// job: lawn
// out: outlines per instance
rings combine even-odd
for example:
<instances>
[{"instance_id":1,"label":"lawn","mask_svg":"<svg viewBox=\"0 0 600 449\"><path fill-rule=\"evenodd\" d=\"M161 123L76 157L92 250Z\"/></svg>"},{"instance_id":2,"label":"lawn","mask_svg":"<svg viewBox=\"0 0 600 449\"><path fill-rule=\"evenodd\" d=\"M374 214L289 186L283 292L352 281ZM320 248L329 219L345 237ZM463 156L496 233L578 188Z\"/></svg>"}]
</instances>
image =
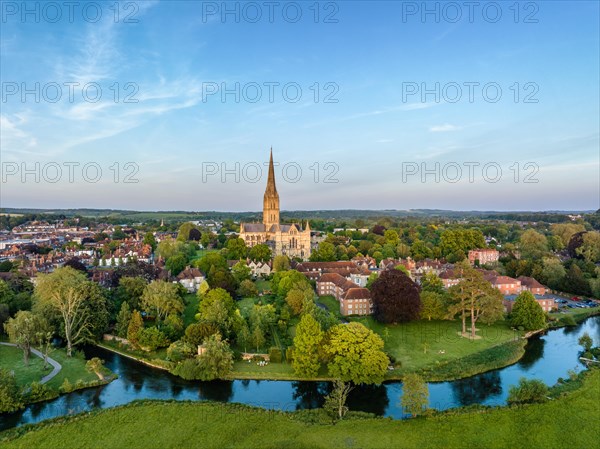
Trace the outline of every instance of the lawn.
<instances>
[{"instance_id":1,"label":"lawn","mask_svg":"<svg viewBox=\"0 0 600 449\"><path fill-rule=\"evenodd\" d=\"M199 303L199 299L197 295L193 293L191 293L184 296L185 307L183 314L184 328L191 324L195 322L195 316L198 312Z\"/></svg>"},{"instance_id":2,"label":"lawn","mask_svg":"<svg viewBox=\"0 0 600 449\"><path fill-rule=\"evenodd\" d=\"M270 291L271 287L270 281L268 280L262 279L258 279L254 282L259 292L260 293L266 291Z\"/></svg>"},{"instance_id":3,"label":"lawn","mask_svg":"<svg viewBox=\"0 0 600 449\"><path fill-rule=\"evenodd\" d=\"M251 379L296 379L291 364L285 363L270 363L265 366L259 366L254 362L238 361L235 362L231 377L237 379L242 379L246 378Z\"/></svg>"},{"instance_id":4,"label":"lawn","mask_svg":"<svg viewBox=\"0 0 600 449\"><path fill-rule=\"evenodd\" d=\"M3 448L10 449L73 447L105 449L115 447L173 448L182 447L227 448L366 448L445 448L505 448L509 447L549 449L562 448L596 448L600 437L599 417L600 389L600 371L596 370L587 377L580 389L546 403L515 408L501 408L484 411L456 411L431 417L400 421L378 418L348 418L334 425L326 424L319 420L322 415L320 411L288 413L254 408L240 405L203 402L141 402L80 416L61 418L50 423L0 434ZM21 434L17 439L2 441L3 436L8 437Z\"/></svg>"},{"instance_id":5,"label":"lawn","mask_svg":"<svg viewBox=\"0 0 600 449\"><path fill-rule=\"evenodd\" d=\"M340 308L340 304L338 300L333 296L327 295L329 296L320 296L316 299L316 303L324 305L327 309L337 317L341 317Z\"/></svg>"},{"instance_id":6,"label":"lawn","mask_svg":"<svg viewBox=\"0 0 600 449\"><path fill-rule=\"evenodd\" d=\"M237 307L239 308L240 312L243 317L248 318L253 305L257 304L260 298L256 297L247 297L249 298L244 298L236 302Z\"/></svg>"},{"instance_id":7,"label":"lawn","mask_svg":"<svg viewBox=\"0 0 600 449\"><path fill-rule=\"evenodd\" d=\"M461 327L461 321L417 321L393 325L385 325L378 322L372 317L354 317L349 320L360 322L381 336L385 343L385 351L392 355L401 365L401 370L405 372L414 371L455 361L501 344L516 340L521 336L510 328L506 322L499 322L490 326L484 325L478 325L480 340L471 340L457 335Z\"/></svg>"},{"instance_id":8,"label":"lawn","mask_svg":"<svg viewBox=\"0 0 600 449\"><path fill-rule=\"evenodd\" d=\"M23 362L23 354L21 350L16 348L0 345L0 367L7 369L14 372L19 386L23 386L34 381L39 381L45 375L51 372L52 368L49 364L47 369L43 371L43 360L32 353L29 366L27 368ZM88 372L85 366L86 362L82 356L76 353L72 358L68 358L64 349L56 349L48 355L62 365L61 371L46 384L57 390L67 377L70 383L74 385L79 380L86 382L96 381L99 378L93 373ZM106 368L105 375L111 374Z\"/></svg>"}]
</instances>

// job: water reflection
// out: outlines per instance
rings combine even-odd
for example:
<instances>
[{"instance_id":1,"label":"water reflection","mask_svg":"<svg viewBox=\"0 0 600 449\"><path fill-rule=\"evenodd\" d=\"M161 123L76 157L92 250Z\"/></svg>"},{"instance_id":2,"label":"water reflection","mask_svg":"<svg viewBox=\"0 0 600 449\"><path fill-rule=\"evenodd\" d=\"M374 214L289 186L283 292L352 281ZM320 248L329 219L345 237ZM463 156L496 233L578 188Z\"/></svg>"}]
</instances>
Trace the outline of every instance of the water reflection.
<instances>
[{"instance_id":1,"label":"water reflection","mask_svg":"<svg viewBox=\"0 0 600 449\"><path fill-rule=\"evenodd\" d=\"M545 340L537 336L533 337L528 341L526 351L522 358L519 360L518 364L522 369L527 370L533 366L537 361L543 358L544 352Z\"/></svg>"},{"instance_id":2,"label":"water reflection","mask_svg":"<svg viewBox=\"0 0 600 449\"><path fill-rule=\"evenodd\" d=\"M478 403L482 403L502 393L501 378L499 371L491 371L473 377L454 381L450 383L455 402L461 406L471 405Z\"/></svg>"},{"instance_id":3,"label":"water reflection","mask_svg":"<svg viewBox=\"0 0 600 449\"><path fill-rule=\"evenodd\" d=\"M352 410L359 410L380 416L384 415L389 404L388 391L388 386L384 384L379 385L362 385L353 389L348 398L347 405Z\"/></svg>"},{"instance_id":4,"label":"water reflection","mask_svg":"<svg viewBox=\"0 0 600 449\"><path fill-rule=\"evenodd\" d=\"M292 382L293 393L292 397L296 403L296 410L303 409L319 408L323 406L325 398L325 396L329 394L331 387L329 382Z\"/></svg>"},{"instance_id":5,"label":"water reflection","mask_svg":"<svg viewBox=\"0 0 600 449\"><path fill-rule=\"evenodd\" d=\"M233 393L233 381L213 381L209 382L202 382L197 386L198 390L198 399L219 402L228 402L231 400Z\"/></svg>"}]
</instances>

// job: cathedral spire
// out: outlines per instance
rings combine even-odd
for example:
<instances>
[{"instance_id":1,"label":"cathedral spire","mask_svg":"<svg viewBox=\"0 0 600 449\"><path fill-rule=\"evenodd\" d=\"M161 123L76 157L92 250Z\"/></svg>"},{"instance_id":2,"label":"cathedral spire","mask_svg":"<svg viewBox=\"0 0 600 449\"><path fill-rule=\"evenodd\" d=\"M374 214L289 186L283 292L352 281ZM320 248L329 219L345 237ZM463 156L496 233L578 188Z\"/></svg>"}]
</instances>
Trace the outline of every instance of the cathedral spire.
<instances>
[{"instance_id":1,"label":"cathedral spire","mask_svg":"<svg viewBox=\"0 0 600 449\"><path fill-rule=\"evenodd\" d=\"M273 157L272 146L270 152L270 157L268 173L268 180L266 189L266 193L270 193L271 194L275 193L276 195L277 191L275 181L275 179Z\"/></svg>"},{"instance_id":2,"label":"cathedral spire","mask_svg":"<svg viewBox=\"0 0 600 449\"><path fill-rule=\"evenodd\" d=\"M271 148L269 165L268 180L264 196L263 205L263 222L268 230L274 225L279 225L280 214L279 209L279 196L276 188L272 148Z\"/></svg>"}]
</instances>

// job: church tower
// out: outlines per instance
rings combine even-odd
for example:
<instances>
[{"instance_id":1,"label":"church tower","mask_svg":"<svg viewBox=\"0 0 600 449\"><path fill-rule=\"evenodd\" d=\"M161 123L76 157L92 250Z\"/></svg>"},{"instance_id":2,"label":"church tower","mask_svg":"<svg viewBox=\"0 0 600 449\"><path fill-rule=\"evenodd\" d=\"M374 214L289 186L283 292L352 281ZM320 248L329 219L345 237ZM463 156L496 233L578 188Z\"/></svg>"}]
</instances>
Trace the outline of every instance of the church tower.
<instances>
[{"instance_id":1,"label":"church tower","mask_svg":"<svg viewBox=\"0 0 600 449\"><path fill-rule=\"evenodd\" d=\"M263 222L267 231L269 230L272 225L279 225L280 215L279 196L276 188L273 162L272 147L271 149L268 173L268 180L263 202Z\"/></svg>"}]
</instances>

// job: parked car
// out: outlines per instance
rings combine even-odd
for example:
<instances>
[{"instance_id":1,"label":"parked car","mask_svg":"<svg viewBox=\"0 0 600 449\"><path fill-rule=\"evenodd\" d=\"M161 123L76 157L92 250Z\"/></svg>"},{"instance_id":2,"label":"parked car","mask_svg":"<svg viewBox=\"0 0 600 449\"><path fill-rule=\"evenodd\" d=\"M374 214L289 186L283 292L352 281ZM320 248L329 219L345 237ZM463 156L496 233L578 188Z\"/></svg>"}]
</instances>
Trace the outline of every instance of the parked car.
<instances>
[{"instance_id":1,"label":"parked car","mask_svg":"<svg viewBox=\"0 0 600 449\"><path fill-rule=\"evenodd\" d=\"M573 301L580 301L580 298L576 296L575 296L570 299Z\"/></svg>"}]
</instances>

